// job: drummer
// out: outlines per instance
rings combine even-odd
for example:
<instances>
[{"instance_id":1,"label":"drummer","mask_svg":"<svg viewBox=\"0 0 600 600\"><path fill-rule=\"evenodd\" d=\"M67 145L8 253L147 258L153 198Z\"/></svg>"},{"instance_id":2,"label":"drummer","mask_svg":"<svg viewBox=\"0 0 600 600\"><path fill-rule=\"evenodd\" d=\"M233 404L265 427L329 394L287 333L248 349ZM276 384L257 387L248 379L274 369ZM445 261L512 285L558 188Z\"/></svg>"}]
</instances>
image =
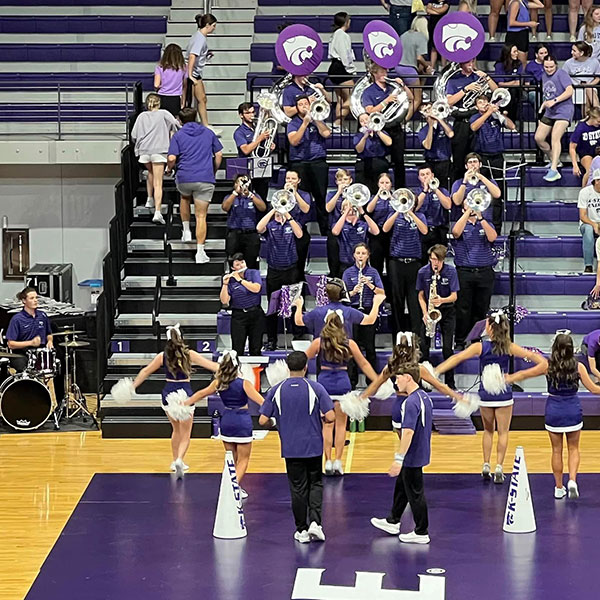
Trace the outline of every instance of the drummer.
<instances>
[{"instance_id":1,"label":"drummer","mask_svg":"<svg viewBox=\"0 0 600 600\"><path fill-rule=\"evenodd\" d=\"M42 347L53 348L53 338L50 323L46 314L38 308L38 298L37 291L32 287L27 287L17 294L17 298L23 303L23 309L11 318L6 334L9 349L19 351L11 361L11 366L20 372L26 369L27 359L23 354L25 350Z\"/></svg>"}]
</instances>

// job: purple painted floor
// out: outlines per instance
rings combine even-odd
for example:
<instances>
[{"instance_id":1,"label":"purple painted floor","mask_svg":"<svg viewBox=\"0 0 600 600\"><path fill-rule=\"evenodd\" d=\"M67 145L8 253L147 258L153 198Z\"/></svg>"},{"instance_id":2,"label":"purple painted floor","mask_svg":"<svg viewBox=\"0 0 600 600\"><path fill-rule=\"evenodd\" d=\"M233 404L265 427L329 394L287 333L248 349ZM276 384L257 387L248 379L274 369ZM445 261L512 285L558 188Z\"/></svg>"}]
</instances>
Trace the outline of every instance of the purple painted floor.
<instances>
[{"instance_id":1,"label":"purple painted floor","mask_svg":"<svg viewBox=\"0 0 600 600\"><path fill-rule=\"evenodd\" d=\"M323 544L300 545L292 540L293 529L286 475L248 475L243 485L251 495L244 505L249 535L245 540L216 540L211 536L220 475L190 474L180 483L160 474L102 474L94 477L34 582L26 600L63 600L68 597L89 600L164 600L197 598L203 600L289 600L298 567L325 569L320 584L353 587L356 571L384 572L383 589L416 591L419 587L418 575L432 568L445 569L446 600L556 600L565 598L598 599L595 570L600 561L600 520L598 495L600 474L580 476L581 499L554 501L551 475L529 475L538 527L536 534L504 534L501 530L508 485L483 484L478 475L426 475L426 489L430 510L430 534L433 542L428 546L408 546L370 526L370 516L386 516L394 484L386 475L354 475L324 481L324 527L328 540ZM402 532L413 528L409 517L402 524ZM317 598L343 598L325 594Z\"/></svg>"}]
</instances>

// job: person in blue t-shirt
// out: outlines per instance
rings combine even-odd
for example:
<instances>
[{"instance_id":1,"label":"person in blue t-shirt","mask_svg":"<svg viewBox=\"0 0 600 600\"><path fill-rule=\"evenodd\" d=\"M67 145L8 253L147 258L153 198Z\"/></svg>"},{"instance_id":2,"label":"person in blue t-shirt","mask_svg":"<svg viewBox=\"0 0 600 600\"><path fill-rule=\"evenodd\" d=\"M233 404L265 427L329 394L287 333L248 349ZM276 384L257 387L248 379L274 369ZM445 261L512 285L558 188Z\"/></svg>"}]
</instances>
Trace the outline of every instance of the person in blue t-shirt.
<instances>
[{"instance_id":1,"label":"person in blue t-shirt","mask_svg":"<svg viewBox=\"0 0 600 600\"><path fill-rule=\"evenodd\" d=\"M260 410L259 424L264 426L274 417L277 423L281 445L281 455L285 459L287 475L290 487L292 507L296 528L294 539L302 544L312 541L325 541L325 536L321 524L323 491L322 484L322 459L323 443L322 422L333 423L335 419L334 406L330 396L322 385L306 378L308 358L304 352L294 351L285 358L290 374L288 378L270 389Z\"/></svg>"},{"instance_id":2,"label":"person in blue t-shirt","mask_svg":"<svg viewBox=\"0 0 600 600\"><path fill-rule=\"evenodd\" d=\"M600 154L600 111L600 107L593 107L588 110L586 119L580 121L571 135L569 147L569 153L572 163L573 174L578 177L582 177L582 187L587 186L591 169L592 159ZM583 169L583 173L579 166L579 161Z\"/></svg>"}]
</instances>

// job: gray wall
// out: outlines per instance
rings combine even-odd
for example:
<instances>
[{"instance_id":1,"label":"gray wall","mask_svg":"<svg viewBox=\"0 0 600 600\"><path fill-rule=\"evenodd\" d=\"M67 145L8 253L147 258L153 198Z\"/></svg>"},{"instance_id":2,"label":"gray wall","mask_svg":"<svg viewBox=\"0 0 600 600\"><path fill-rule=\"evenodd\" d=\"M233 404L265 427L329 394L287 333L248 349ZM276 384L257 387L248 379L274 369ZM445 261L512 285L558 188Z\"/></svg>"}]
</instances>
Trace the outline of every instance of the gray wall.
<instances>
[{"instance_id":1,"label":"gray wall","mask_svg":"<svg viewBox=\"0 0 600 600\"><path fill-rule=\"evenodd\" d=\"M10 225L28 225L30 230L30 265L37 263L73 263L73 291L75 303L85 308L89 305L89 292L77 287L77 282L91 278L101 278L102 259L108 250L108 223L114 214L114 187L120 177L120 165L0 165L0 215L8 215ZM23 283L1 280L0 285L0 299L11 297L23 287Z\"/></svg>"}]
</instances>

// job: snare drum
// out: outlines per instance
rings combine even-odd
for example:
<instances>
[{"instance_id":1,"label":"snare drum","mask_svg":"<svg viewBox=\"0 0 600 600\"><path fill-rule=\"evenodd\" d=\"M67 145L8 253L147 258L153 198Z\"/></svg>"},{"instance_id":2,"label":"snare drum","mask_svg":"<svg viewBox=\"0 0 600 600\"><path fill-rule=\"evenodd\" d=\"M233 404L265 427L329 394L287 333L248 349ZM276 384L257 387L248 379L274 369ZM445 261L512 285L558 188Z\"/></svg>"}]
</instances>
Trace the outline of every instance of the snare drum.
<instances>
[{"instance_id":1,"label":"snare drum","mask_svg":"<svg viewBox=\"0 0 600 600\"><path fill-rule=\"evenodd\" d=\"M28 362L27 369L35 373L48 377L54 377L58 371L57 367L56 352L53 348L36 348L28 351Z\"/></svg>"},{"instance_id":2,"label":"snare drum","mask_svg":"<svg viewBox=\"0 0 600 600\"><path fill-rule=\"evenodd\" d=\"M8 378L0 387L0 415L7 424L17 430L35 430L44 424L49 418L52 413L52 403L49 389L40 381L23 373L19 373Z\"/></svg>"}]
</instances>

